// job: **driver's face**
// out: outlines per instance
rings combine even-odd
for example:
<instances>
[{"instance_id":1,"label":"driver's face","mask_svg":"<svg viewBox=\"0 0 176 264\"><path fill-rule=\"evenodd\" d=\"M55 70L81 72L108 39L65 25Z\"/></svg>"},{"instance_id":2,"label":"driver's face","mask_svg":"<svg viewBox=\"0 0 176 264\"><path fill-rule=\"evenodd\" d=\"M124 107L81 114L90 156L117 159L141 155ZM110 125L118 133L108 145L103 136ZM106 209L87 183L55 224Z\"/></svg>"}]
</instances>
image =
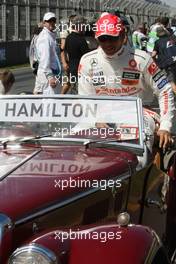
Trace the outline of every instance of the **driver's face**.
<instances>
[{"instance_id":1,"label":"driver's face","mask_svg":"<svg viewBox=\"0 0 176 264\"><path fill-rule=\"evenodd\" d=\"M120 50L124 43L124 36L114 37L106 35L102 35L104 36L100 36L98 39L99 44L103 50L107 55L113 55Z\"/></svg>"}]
</instances>

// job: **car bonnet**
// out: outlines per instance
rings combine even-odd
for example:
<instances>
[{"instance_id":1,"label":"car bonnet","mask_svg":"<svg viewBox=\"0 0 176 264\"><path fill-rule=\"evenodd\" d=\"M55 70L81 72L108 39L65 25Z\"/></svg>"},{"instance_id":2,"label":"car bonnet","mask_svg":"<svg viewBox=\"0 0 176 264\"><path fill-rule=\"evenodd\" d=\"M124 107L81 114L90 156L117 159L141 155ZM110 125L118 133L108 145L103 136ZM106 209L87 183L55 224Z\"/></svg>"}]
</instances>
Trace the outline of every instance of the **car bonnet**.
<instances>
[{"instance_id":1,"label":"car bonnet","mask_svg":"<svg viewBox=\"0 0 176 264\"><path fill-rule=\"evenodd\" d=\"M63 146L47 147L47 146L40 150L30 148L19 150L14 153L14 150L7 150L0 154L0 159L2 155L4 161L0 166L0 171L4 170L3 172L6 177L0 181L0 211L14 220L18 219L23 216L31 213L35 210L40 210L41 207L46 206L52 202L58 202L73 196L85 190L77 184L73 189L70 185L63 189L58 183L72 179L79 184L79 180L84 179L94 180L111 179L115 177L120 177L125 174L130 174L131 166L135 168L137 164L137 156L129 152L114 150L115 149L94 148L86 149L81 146ZM16 163L16 169L12 162ZM3 164L9 164L6 166Z\"/></svg>"}]
</instances>

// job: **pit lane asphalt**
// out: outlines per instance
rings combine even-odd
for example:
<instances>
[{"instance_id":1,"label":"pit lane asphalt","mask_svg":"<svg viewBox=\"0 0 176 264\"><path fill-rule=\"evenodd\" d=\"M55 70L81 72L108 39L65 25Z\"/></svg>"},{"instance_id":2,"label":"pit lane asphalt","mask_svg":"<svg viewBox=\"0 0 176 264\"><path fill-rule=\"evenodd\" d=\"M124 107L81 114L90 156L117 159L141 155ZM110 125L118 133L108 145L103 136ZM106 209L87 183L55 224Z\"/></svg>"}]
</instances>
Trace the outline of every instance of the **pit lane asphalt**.
<instances>
[{"instance_id":1,"label":"pit lane asphalt","mask_svg":"<svg viewBox=\"0 0 176 264\"><path fill-rule=\"evenodd\" d=\"M14 94L27 93L32 94L34 88L35 82L35 77L30 67L25 67L23 68L13 69L12 71L15 77L15 82L9 94Z\"/></svg>"},{"instance_id":2,"label":"pit lane asphalt","mask_svg":"<svg viewBox=\"0 0 176 264\"><path fill-rule=\"evenodd\" d=\"M34 86L35 82L35 78L30 68L31 67L26 67L22 68L14 69L12 71L15 77L15 82L10 92L10 94L17 94L25 92L26 93L32 93Z\"/></svg>"}]
</instances>

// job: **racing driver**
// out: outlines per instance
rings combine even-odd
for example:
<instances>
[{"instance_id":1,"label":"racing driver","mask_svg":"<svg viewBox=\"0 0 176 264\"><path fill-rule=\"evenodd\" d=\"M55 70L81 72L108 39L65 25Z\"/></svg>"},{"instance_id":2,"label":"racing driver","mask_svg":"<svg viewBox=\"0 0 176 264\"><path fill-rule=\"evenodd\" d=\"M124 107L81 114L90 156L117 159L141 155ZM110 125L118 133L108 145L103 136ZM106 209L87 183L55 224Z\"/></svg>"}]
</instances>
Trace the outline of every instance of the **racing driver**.
<instances>
[{"instance_id":1,"label":"racing driver","mask_svg":"<svg viewBox=\"0 0 176 264\"><path fill-rule=\"evenodd\" d=\"M174 103L174 96L169 82L163 71L160 70L153 61L149 54L142 50L132 48L127 42L126 44L125 28L120 18L112 14L107 14L101 17L100 17L96 24L96 37L100 46L95 50L87 53L81 58L79 68L78 91L79 95L100 95L133 96L139 96L143 101L143 105L149 105L153 100L154 93L158 97L160 112L160 126L157 134L159 137L159 146L164 149L171 143L171 131L174 115L175 108ZM153 111L144 111L144 123L147 134L153 135L155 130L154 115ZM152 142L147 146L151 149Z\"/></svg>"}]
</instances>

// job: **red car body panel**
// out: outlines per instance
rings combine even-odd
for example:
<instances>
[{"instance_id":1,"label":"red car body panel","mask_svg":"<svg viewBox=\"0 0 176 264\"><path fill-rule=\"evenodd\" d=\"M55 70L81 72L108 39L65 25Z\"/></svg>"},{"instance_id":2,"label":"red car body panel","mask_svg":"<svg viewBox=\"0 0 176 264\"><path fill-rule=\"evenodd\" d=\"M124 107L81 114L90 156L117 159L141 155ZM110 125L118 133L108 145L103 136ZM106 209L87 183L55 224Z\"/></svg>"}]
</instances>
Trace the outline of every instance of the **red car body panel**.
<instances>
[{"instance_id":1,"label":"red car body panel","mask_svg":"<svg viewBox=\"0 0 176 264\"><path fill-rule=\"evenodd\" d=\"M96 226L92 225L91 227L82 229L82 239L77 237L73 239L66 239L62 242L58 237L58 232L62 232L61 230L56 230L40 236L37 238L29 242L33 243L38 244L50 249L57 255L61 263L68 264L83 264L98 263L105 264L109 263L138 264L144 263L149 253L152 244L154 240L154 233L148 227L142 226L138 226L130 225L127 227L120 227L116 224L110 224L105 226ZM109 238L104 243L102 238L104 234L108 234ZM70 232L68 229L63 232ZM77 229L74 230L76 235ZM80 234L80 228L79 230L79 236ZM85 238L83 235L84 232Z\"/></svg>"},{"instance_id":2,"label":"red car body panel","mask_svg":"<svg viewBox=\"0 0 176 264\"><path fill-rule=\"evenodd\" d=\"M131 163L134 168L137 164L137 160L134 154L122 151L103 149L96 149L94 148L86 150L82 147L77 146L69 147L56 146L52 148L45 147L37 154L28 160L21 166L8 175L7 177L0 182L0 211L8 216L13 220L19 219L21 217L54 201L61 201L76 194L84 189L78 187L74 188L67 188L63 190L55 187L55 180L62 180L70 178L75 179L98 179L111 179L116 176L129 172L129 167L128 163ZM15 151L7 148L7 149L0 153L0 160L2 155L7 164L12 161L11 158L13 155L14 162L20 161L34 153L35 150L41 150L38 148L26 149L26 148ZM4 173L8 173L9 169L9 164L2 169Z\"/></svg>"}]
</instances>

